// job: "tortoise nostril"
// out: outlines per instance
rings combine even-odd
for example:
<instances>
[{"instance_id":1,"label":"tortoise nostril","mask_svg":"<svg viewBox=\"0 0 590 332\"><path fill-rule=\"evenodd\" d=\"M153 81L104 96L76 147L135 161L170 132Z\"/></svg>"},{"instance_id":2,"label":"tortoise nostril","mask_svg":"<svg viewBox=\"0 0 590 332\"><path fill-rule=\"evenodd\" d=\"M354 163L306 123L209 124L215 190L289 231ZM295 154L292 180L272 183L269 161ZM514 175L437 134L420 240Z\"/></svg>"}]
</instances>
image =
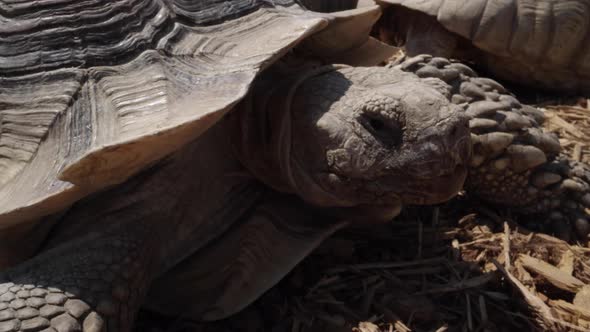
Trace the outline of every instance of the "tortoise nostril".
<instances>
[{"instance_id":1,"label":"tortoise nostril","mask_svg":"<svg viewBox=\"0 0 590 332\"><path fill-rule=\"evenodd\" d=\"M403 129L400 123L390 118L383 118L370 114L364 114L360 120L361 125L387 148L393 148L400 145L403 140Z\"/></svg>"}]
</instances>

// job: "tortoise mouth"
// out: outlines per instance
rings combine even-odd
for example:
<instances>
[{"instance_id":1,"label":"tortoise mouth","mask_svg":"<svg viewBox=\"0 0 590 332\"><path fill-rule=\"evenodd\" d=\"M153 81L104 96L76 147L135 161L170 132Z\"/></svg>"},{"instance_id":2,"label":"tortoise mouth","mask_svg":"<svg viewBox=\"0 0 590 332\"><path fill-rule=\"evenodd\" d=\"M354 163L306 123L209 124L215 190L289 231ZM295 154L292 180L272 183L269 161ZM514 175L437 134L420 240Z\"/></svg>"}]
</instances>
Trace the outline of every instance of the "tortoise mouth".
<instances>
[{"instance_id":1,"label":"tortoise mouth","mask_svg":"<svg viewBox=\"0 0 590 332\"><path fill-rule=\"evenodd\" d=\"M378 200L374 203L364 203L348 208L344 208L341 213L348 219L355 223L374 224L388 222L398 215L404 205L432 205L442 203L449 200L458 194L462 188L468 172L465 165L460 164L453 169L440 176L426 180L418 180L414 182L400 193L392 193L387 200Z\"/></svg>"},{"instance_id":2,"label":"tortoise mouth","mask_svg":"<svg viewBox=\"0 0 590 332\"><path fill-rule=\"evenodd\" d=\"M442 203L447 201L454 197L462 188L467 176L467 167L464 165L457 165L453 170L430 180L426 181L420 181L416 183L408 189L401 193L401 197L404 204L419 205L430 205Z\"/></svg>"}]
</instances>

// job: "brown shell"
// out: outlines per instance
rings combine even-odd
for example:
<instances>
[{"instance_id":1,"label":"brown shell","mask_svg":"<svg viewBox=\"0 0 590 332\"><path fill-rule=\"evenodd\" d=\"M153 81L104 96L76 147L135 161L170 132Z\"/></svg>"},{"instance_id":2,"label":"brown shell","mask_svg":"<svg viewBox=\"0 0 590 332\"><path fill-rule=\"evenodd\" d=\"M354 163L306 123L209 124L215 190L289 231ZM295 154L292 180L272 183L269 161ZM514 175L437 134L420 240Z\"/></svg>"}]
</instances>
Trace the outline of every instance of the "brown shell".
<instances>
[{"instance_id":1,"label":"brown shell","mask_svg":"<svg viewBox=\"0 0 590 332\"><path fill-rule=\"evenodd\" d=\"M290 0L268 1L158 0L46 0L36 1L9 0L0 2L0 229L61 210L87 194L123 181L143 168L199 136L245 96L258 73L302 41L309 42L309 47L322 48L322 35L358 19L360 24L370 26L379 16L378 7L353 11L347 15L320 14L302 10ZM361 45L368 39L366 28L361 30L336 48L332 45L325 46L321 53L339 52Z\"/></svg>"},{"instance_id":2,"label":"brown shell","mask_svg":"<svg viewBox=\"0 0 590 332\"><path fill-rule=\"evenodd\" d=\"M561 85L568 89L579 89L583 91L590 91L590 8L590 2L586 0L378 0L378 2L403 6L433 16L446 29L472 41L473 45L489 53L489 58L481 61L501 78L528 84L537 80L539 85L551 89L559 89Z\"/></svg>"}]
</instances>

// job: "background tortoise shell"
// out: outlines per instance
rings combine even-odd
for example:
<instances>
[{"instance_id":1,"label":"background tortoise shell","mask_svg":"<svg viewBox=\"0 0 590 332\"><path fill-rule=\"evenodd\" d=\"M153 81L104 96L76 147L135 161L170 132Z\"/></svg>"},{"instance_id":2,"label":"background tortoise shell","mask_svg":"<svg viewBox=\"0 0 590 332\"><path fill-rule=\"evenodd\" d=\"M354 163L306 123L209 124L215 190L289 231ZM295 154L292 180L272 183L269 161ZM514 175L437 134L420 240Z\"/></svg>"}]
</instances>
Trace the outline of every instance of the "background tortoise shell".
<instances>
[{"instance_id":1,"label":"background tortoise shell","mask_svg":"<svg viewBox=\"0 0 590 332\"><path fill-rule=\"evenodd\" d=\"M498 78L526 85L556 90L577 91L590 91L590 22L588 18L590 14L590 2L583 0L507 0L503 1L481 0L380 0L376 2L386 5L390 4L402 6L415 12L425 14L435 19L447 30L465 39L484 52L472 55L470 59L483 66ZM461 49L451 54L441 55L466 59ZM418 54L428 52L417 50Z\"/></svg>"}]
</instances>

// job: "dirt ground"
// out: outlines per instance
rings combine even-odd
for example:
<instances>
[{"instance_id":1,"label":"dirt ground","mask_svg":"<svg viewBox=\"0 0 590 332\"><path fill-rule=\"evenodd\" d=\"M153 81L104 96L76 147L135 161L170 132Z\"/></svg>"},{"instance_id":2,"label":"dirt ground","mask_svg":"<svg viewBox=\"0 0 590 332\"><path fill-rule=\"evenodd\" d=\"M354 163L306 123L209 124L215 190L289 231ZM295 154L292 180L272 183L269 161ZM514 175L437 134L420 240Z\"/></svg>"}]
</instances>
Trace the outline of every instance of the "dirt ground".
<instances>
[{"instance_id":1,"label":"dirt ground","mask_svg":"<svg viewBox=\"0 0 590 332\"><path fill-rule=\"evenodd\" d=\"M332 331L336 332L353 331L364 332L399 331L590 331L590 239L569 243L552 236L551 232L534 226L544 224L543 216L523 220L506 210L488 207L461 194L449 204L425 208L408 208L390 224L368 229L349 229L339 233L325 243L291 272L287 277L246 310L227 320L204 324L142 312L136 330L148 332L262 331L277 332ZM563 147L572 158L590 163L590 106L586 98L560 99L537 98L533 102L547 111L546 129L558 133ZM551 106L566 103L570 106Z\"/></svg>"}]
</instances>

